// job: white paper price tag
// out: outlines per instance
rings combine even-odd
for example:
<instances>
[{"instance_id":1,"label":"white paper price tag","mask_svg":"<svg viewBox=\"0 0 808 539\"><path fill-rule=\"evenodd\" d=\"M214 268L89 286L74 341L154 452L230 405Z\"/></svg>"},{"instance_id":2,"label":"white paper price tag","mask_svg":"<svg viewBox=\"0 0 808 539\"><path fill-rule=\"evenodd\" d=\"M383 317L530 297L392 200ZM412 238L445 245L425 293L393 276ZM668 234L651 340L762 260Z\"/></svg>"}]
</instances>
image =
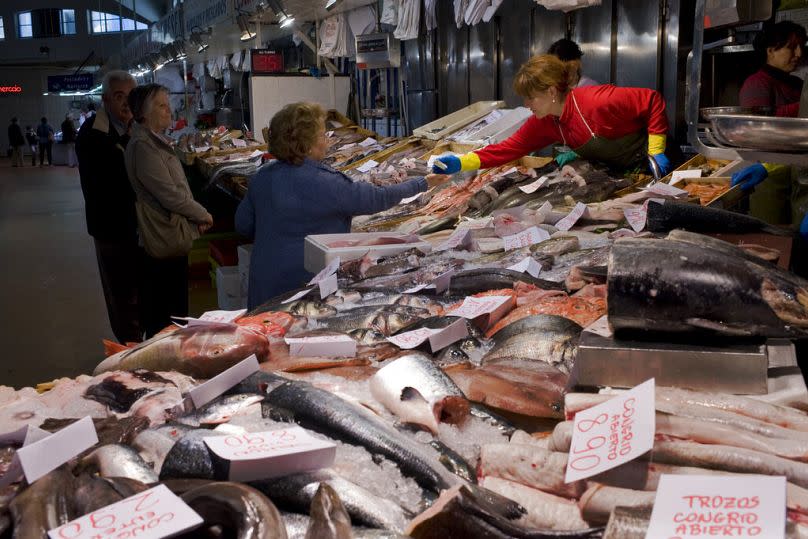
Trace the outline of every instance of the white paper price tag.
<instances>
[{"instance_id":1,"label":"white paper price tag","mask_svg":"<svg viewBox=\"0 0 808 539\"><path fill-rule=\"evenodd\" d=\"M413 294L429 288L435 288L433 287L435 286L430 283L423 283L425 284L420 284L413 287L402 292L403 293Z\"/></svg>"},{"instance_id":2,"label":"white paper price tag","mask_svg":"<svg viewBox=\"0 0 808 539\"><path fill-rule=\"evenodd\" d=\"M588 209L586 205L580 202L577 202L575 207L571 210L569 214L556 223L555 227L562 231L568 231L573 227L578 220L588 215Z\"/></svg>"},{"instance_id":3,"label":"white paper price tag","mask_svg":"<svg viewBox=\"0 0 808 539\"><path fill-rule=\"evenodd\" d=\"M448 316L456 316L468 319L474 319L483 315L489 315L489 324L493 324L510 309L511 296L487 296L483 297L466 297L462 305L445 314Z\"/></svg>"},{"instance_id":4,"label":"white paper price tag","mask_svg":"<svg viewBox=\"0 0 808 539\"><path fill-rule=\"evenodd\" d=\"M211 401L242 381L253 373L258 371L260 367L256 356L252 355L247 358L200 385L193 388L189 391L189 396L195 407L199 408Z\"/></svg>"},{"instance_id":5,"label":"white paper price tag","mask_svg":"<svg viewBox=\"0 0 808 539\"><path fill-rule=\"evenodd\" d=\"M327 131L325 135L328 138L332 137L334 135L334 131L332 129L331 131Z\"/></svg>"},{"instance_id":6,"label":"white paper price tag","mask_svg":"<svg viewBox=\"0 0 808 539\"><path fill-rule=\"evenodd\" d=\"M457 228L444 242L437 246L434 250L439 251L455 249L463 245L467 244L469 236L469 229L463 229Z\"/></svg>"},{"instance_id":7,"label":"white paper price tag","mask_svg":"<svg viewBox=\"0 0 808 539\"><path fill-rule=\"evenodd\" d=\"M669 185L674 185L680 182L681 180L689 178L702 178L702 169L694 169L696 170L674 171Z\"/></svg>"},{"instance_id":8,"label":"white paper price tag","mask_svg":"<svg viewBox=\"0 0 808 539\"><path fill-rule=\"evenodd\" d=\"M548 232L535 226L533 226L519 233L503 237L504 248L506 251L525 247L542 242L550 238L550 236Z\"/></svg>"},{"instance_id":9,"label":"white paper price tag","mask_svg":"<svg viewBox=\"0 0 808 539\"><path fill-rule=\"evenodd\" d=\"M456 227L460 230L477 230L486 228L491 225L492 220L491 216L486 218L474 219L463 221Z\"/></svg>"},{"instance_id":10,"label":"white paper price tag","mask_svg":"<svg viewBox=\"0 0 808 539\"><path fill-rule=\"evenodd\" d=\"M468 328L464 319L458 320L446 327L437 329L429 328L422 328L392 336L387 338L388 341L403 349L412 349L418 347L429 339L431 349L433 353L468 336Z\"/></svg>"},{"instance_id":11,"label":"white paper price tag","mask_svg":"<svg viewBox=\"0 0 808 539\"><path fill-rule=\"evenodd\" d=\"M342 146L337 150L340 151L350 149L356 146L358 144L354 143L350 143Z\"/></svg>"},{"instance_id":12,"label":"white paper price tag","mask_svg":"<svg viewBox=\"0 0 808 539\"><path fill-rule=\"evenodd\" d=\"M572 439L565 479L567 483L593 476L634 459L652 449L655 435L655 386L653 378L632 389L596 406L575 414Z\"/></svg>"},{"instance_id":13,"label":"white paper price tag","mask_svg":"<svg viewBox=\"0 0 808 539\"><path fill-rule=\"evenodd\" d=\"M339 256L337 256L322 270L313 278L309 282L310 285L316 284L325 278L336 272L339 267L341 262Z\"/></svg>"},{"instance_id":14,"label":"white paper price tag","mask_svg":"<svg viewBox=\"0 0 808 539\"><path fill-rule=\"evenodd\" d=\"M319 469L332 465L336 455L336 445L327 441L315 438L302 428L297 426L265 432L236 434L224 436L205 437L204 441L213 452L220 457L229 461L229 479L235 481L247 481L275 477Z\"/></svg>"},{"instance_id":15,"label":"white paper price tag","mask_svg":"<svg viewBox=\"0 0 808 539\"><path fill-rule=\"evenodd\" d=\"M420 197L422 193L419 193L415 195L414 196L405 198L400 200L399 204L407 204L416 200Z\"/></svg>"},{"instance_id":16,"label":"white paper price tag","mask_svg":"<svg viewBox=\"0 0 808 539\"><path fill-rule=\"evenodd\" d=\"M647 192L662 196L668 196L677 198L680 197L684 197L688 195L688 192L684 190L662 182L658 182L644 190L648 191Z\"/></svg>"},{"instance_id":17,"label":"white paper price tag","mask_svg":"<svg viewBox=\"0 0 808 539\"><path fill-rule=\"evenodd\" d=\"M332 274L320 280L317 284L319 288L320 294L320 298L324 299L338 290L338 280L336 274Z\"/></svg>"},{"instance_id":18,"label":"white paper price tag","mask_svg":"<svg viewBox=\"0 0 808 539\"><path fill-rule=\"evenodd\" d=\"M296 356L345 357L356 357L357 342L348 335L327 335L325 336L317 336L294 338L286 337L285 341L290 347L290 355Z\"/></svg>"},{"instance_id":19,"label":"white paper price tag","mask_svg":"<svg viewBox=\"0 0 808 539\"><path fill-rule=\"evenodd\" d=\"M239 148L243 148L247 146L247 142L242 139L232 139L232 140L234 147Z\"/></svg>"},{"instance_id":20,"label":"white paper price tag","mask_svg":"<svg viewBox=\"0 0 808 539\"><path fill-rule=\"evenodd\" d=\"M744 475L740 476L725 476L673 475L663 474L660 479L646 539L681 539L713 537L750 537L772 539L781 539L785 538L786 514L786 478L781 476Z\"/></svg>"},{"instance_id":21,"label":"white paper price tag","mask_svg":"<svg viewBox=\"0 0 808 539\"><path fill-rule=\"evenodd\" d=\"M32 483L85 450L98 443L98 439L93 422L90 417L86 417L46 437L21 448L15 453L19 458L26 480Z\"/></svg>"},{"instance_id":22,"label":"white paper price tag","mask_svg":"<svg viewBox=\"0 0 808 539\"><path fill-rule=\"evenodd\" d=\"M535 181L523 186L519 186L519 189L525 193L529 194L533 193L544 186L549 180L549 176L542 176Z\"/></svg>"},{"instance_id":23,"label":"white paper price tag","mask_svg":"<svg viewBox=\"0 0 808 539\"><path fill-rule=\"evenodd\" d=\"M233 311L221 310L209 311L202 314L198 319L201 321L229 323L233 322L238 318L242 316L246 313L246 309L242 309Z\"/></svg>"},{"instance_id":24,"label":"white paper price tag","mask_svg":"<svg viewBox=\"0 0 808 539\"><path fill-rule=\"evenodd\" d=\"M359 143L359 145L363 147L368 147L377 144L377 140L371 137L369 137Z\"/></svg>"},{"instance_id":25,"label":"white paper price tag","mask_svg":"<svg viewBox=\"0 0 808 539\"><path fill-rule=\"evenodd\" d=\"M48 437L52 434L31 424L14 431L0 435L0 442L4 445L18 445L25 446ZM22 480L24 475L19 456L15 453L5 473L0 479L0 489L15 482Z\"/></svg>"},{"instance_id":26,"label":"white paper price tag","mask_svg":"<svg viewBox=\"0 0 808 539\"><path fill-rule=\"evenodd\" d=\"M520 262L507 268L508 269L514 271L527 273L536 279L541 271L541 266L536 260L531 257L526 257Z\"/></svg>"},{"instance_id":27,"label":"white paper price tag","mask_svg":"<svg viewBox=\"0 0 808 539\"><path fill-rule=\"evenodd\" d=\"M289 298L280 302L283 304L287 304L300 299L308 294L314 288L310 288L303 290L295 294Z\"/></svg>"},{"instance_id":28,"label":"white paper price tag","mask_svg":"<svg viewBox=\"0 0 808 539\"><path fill-rule=\"evenodd\" d=\"M366 173L375 168L379 165L379 163L373 160L369 160L361 165L356 170L363 173Z\"/></svg>"},{"instance_id":29,"label":"white paper price tag","mask_svg":"<svg viewBox=\"0 0 808 539\"><path fill-rule=\"evenodd\" d=\"M255 159L255 158L263 156L264 152L260 150L255 150L250 154L249 159Z\"/></svg>"},{"instance_id":30,"label":"white paper price tag","mask_svg":"<svg viewBox=\"0 0 808 539\"><path fill-rule=\"evenodd\" d=\"M164 484L158 486L97 510L47 532L50 539L93 539L101 537L126 537L144 539L160 539L174 536L203 524L203 519L183 501L169 490Z\"/></svg>"},{"instance_id":31,"label":"white paper price tag","mask_svg":"<svg viewBox=\"0 0 808 539\"><path fill-rule=\"evenodd\" d=\"M512 173L518 171L518 168L514 166L504 171L500 174L500 177L504 177L507 176Z\"/></svg>"},{"instance_id":32,"label":"white paper price tag","mask_svg":"<svg viewBox=\"0 0 808 539\"><path fill-rule=\"evenodd\" d=\"M583 330L606 338L610 338L614 335L608 323L608 315L604 315L588 326Z\"/></svg>"}]
</instances>

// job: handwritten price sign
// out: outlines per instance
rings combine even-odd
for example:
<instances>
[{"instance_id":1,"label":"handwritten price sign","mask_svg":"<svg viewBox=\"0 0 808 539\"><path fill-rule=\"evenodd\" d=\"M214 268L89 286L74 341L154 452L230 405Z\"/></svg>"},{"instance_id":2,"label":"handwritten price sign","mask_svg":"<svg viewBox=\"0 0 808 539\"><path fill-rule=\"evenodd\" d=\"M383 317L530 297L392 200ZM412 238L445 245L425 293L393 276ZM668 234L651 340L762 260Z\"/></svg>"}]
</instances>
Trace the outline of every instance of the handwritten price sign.
<instances>
[{"instance_id":1,"label":"handwritten price sign","mask_svg":"<svg viewBox=\"0 0 808 539\"><path fill-rule=\"evenodd\" d=\"M304 429L299 426L271 431L224 436L205 437L204 441L215 454L230 462L229 476L230 480L245 481L280 476L327 467L333 464L336 453L336 445L313 437Z\"/></svg>"},{"instance_id":2,"label":"handwritten price sign","mask_svg":"<svg viewBox=\"0 0 808 539\"><path fill-rule=\"evenodd\" d=\"M565 479L567 483L593 476L634 459L652 449L655 435L655 389L654 378L636 387L601 404L575 414L572 440Z\"/></svg>"},{"instance_id":3,"label":"handwritten price sign","mask_svg":"<svg viewBox=\"0 0 808 539\"><path fill-rule=\"evenodd\" d=\"M348 335L327 335L325 336L319 336L292 338L285 338L285 342L290 346L290 355L295 356L338 357L355 357L357 350L357 342Z\"/></svg>"},{"instance_id":4,"label":"handwritten price sign","mask_svg":"<svg viewBox=\"0 0 808 539\"><path fill-rule=\"evenodd\" d=\"M586 205L580 202L578 202L569 214L556 223L556 228L563 231L568 231L582 218L588 216L588 209Z\"/></svg>"},{"instance_id":5,"label":"handwritten price sign","mask_svg":"<svg viewBox=\"0 0 808 539\"><path fill-rule=\"evenodd\" d=\"M503 237L504 247L506 251L525 247L542 242L550 238L549 232L534 226L516 234Z\"/></svg>"},{"instance_id":6,"label":"handwritten price sign","mask_svg":"<svg viewBox=\"0 0 808 539\"><path fill-rule=\"evenodd\" d=\"M159 486L100 509L48 532L49 539L91 539L105 537L151 539L159 539L173 536L201 525L204 521L201 517L164 485Z\"/></svg>"},{"instance_id":7,"label":"handwritten price sign","mask_svg":"<svg viewBox=\"0 0 808 539\"><path fill-rule=\"evenodd\" d=\"M403 349L412 349L417 347L427 340L429 340L431 349L433 353L468 336L468 329L465 320L458 320L444 328L435 329L427 328L422 328L392 336L387 338L388 341Z\"/></svg>"},{"instance_id":8,"label":"handwritten price sign","mask_svg":"<svg viewBox=\"0 0 808 539\"><path fill-rule=\"evenodd\" d=\"M786 504L786 477L748 475L740 476L694 476L662 475L660 481L646 539L681 539L711 537L750 537L772 539L781 539L785 536Z\"/></svg>"}]
</instances>

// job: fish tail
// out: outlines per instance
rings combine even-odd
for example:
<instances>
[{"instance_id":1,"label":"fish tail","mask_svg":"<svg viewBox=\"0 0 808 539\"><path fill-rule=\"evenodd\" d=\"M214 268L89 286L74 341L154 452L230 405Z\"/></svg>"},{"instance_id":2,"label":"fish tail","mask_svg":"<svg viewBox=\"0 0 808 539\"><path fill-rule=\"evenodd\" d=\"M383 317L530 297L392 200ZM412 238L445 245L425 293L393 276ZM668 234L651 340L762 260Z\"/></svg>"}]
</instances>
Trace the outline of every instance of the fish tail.
<instances>
[{"instance_id":1,"label":"fish tail","mask_svg":"<svg viewBox=\"0 0 808 539\"><path fill-rule=\"evenodd\" d=\"M103 343L105 356L106 358L122 351L130 349L131 347L130 343L125 344L120 344L116 342L105 339L102 340Z\"/></svg>"}]
</instances>

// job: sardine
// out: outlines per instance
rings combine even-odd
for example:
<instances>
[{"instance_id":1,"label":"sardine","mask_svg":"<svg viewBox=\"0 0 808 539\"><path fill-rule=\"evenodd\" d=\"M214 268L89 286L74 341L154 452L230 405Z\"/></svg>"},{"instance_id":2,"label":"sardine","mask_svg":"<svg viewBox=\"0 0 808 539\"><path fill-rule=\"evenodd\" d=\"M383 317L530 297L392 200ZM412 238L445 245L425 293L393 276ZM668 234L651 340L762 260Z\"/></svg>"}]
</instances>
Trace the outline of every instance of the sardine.
<instances>
[{"instance_id":1,"label":"sardine","mask_svg":"<svg viewBox=\"0 0 808 539\"><path fill-rule=\"evenodd\" d=\"M17 495L11 502L9 507L13 522L14 539L41 539L47 536L47 532L71 521L80 516L74 507L75 488L73 475L63 466L52 471L29 486Z\"/></svg>"},{"instance_id":2,"label":"sardine","mask_svg":"<svg viewBox=\"0 0 808 539\"><path fill-rule=\"evenodd\" d=\"M545 362L566 373L572 372L577 351L577 346L582 328L574 322L564 317L552 315L536 315L520 319L506 326L493 335L495 346L483 359L483 364L501 358L512 357Z\"/></svg>"},{"instance_id":3,"label":"sardine","mask_svg":"<svg viewBox=\"0 0 808 539\"><path fill-rule=\"evenodd\" d=\"M286 529L282 517L273 503L259 491L244 484L229 482L218 482L202 486L184 493L180 498L203 518L206 527L220 527L222 535L242 539L287 539ZM196 537L199 530L183 535L183 537Z\"/></svg>"},{"instance_id":4,"label":"sardine","mask_svg":"<svg viewBox=\"0 0 808 539\"><path fill-rule=\"evenodd\" d=\"M76 473L97 473L104 477L124 477L139 481L146 484L157 483L158 477L155 472L131 446L119 444L109 444L100 447L81 459L76 468Z\"/></svg>"},{"instance_id":5,"label":"sardine","mask_svg":"<svg viewBox=\"0 0 808 539\"><path fill-rule=\"evenodd\" d=\"M194 427L199 427L205 425L214 425L228 422L233 416L244 412L251 406L263 401L264 396L259 394L241 393L243 394L221 396L208 403L201 408L187 414L177 416L173 419L178 423Z\"/></svg>"},{"instance_id":6,"label":"sardine","mask_svg":"<svg viewBox=\"0 0 808 539\"><path fill-rule=\"evenodd\" d=\"M669 332L696 332L735 336L762 336L775 337L804 336L808 330L808 282L765 263L751 262L742 256L728 257L725 249L719 250L675 240L635 239L624 238L615 242L609 260L608 297L609 320L615 331L634 330Z\"/></svg>"},{"instance_id":7,"label":"sardine","mask_svg":"<svg viewBox=\"0 0 808 539\"><path fill-rule=\"evenodd\" d=\"M560 284L543 279L535 278L528 274L507 269L497 268L460 271L452 276L449 288L451 294L469 295L496 289L513 288L515 283L521 282L545 289L560 289Z\"/></svg>"},{"instance_id":8,"label":"sardine","mask_svg":"<svg viewBox=\"0 0 808 539\"><path fill-rule=\"evenodd\" d=\"M233 325L200 325L178 329L172 333L160 334L131 348L109 357L95 368L95 374L112 370L128 370L145 369L153 371L175 371L204 378L209 378L234 365L254 353L260 362L268 358L269 344L266 337L248 329Z\"/></svg>"},{"instance_id":9,"label":"sardine","mask_svg":"<svg viewBox=\"0 0 808 539\"><path fill-rule=\"evenodd\" d=\"M368 526L401 531L405 526L411 514L391 500L377 496L348 480L338 476L328 470L320 470L316 472L296 474L288 476L252 482L252 485L277 503L297 511L305 511L309 509L320 484L326 483L336 492L349 514L353 522L360 523Z\"/></svg>"},{"instance_id":10,"label":"sardine","mask_svg":"<svg viewBox=\"0 0 808 539\"><path fill-rule=\"evenodd\" d=\"M415 443L393 429L369 411L352 404L327 391L316 388L304 382L288 381L279 377L273 386L268 389L266 402L284 415L289 415L302 426L348 443L365 447L371 454L381 454L399 465L401 472L413 478L425 488L438 491L451 485L458 480L439 465L434 458Z\"/></svg>"},{"instance_id":11,"label":"sardine","mask_svg":"<svg viewBox=\"0 0 808 539\"><path fill-rule=\"evenodd\" d=\"M352 539L353 536L350 517L338 495L328 483L320 483L312 501L310 514L311 520L304 539Z\"/></svg>"},{"instance_id":12,"label":"sardine","mask_svg":"<svg viewBox=\"0 0 808 539\"><path fill-rule=\"evenodd\" d=\"M416 352L404 355L382 367L371 379L369 384L371 393L374 397L404 422L421 425L437 435L439 422L460 423L468 416L469 408L468 402L460 390L442 370L435 366L431 358Z\"/></svg>"},{"instance_id":13,"label":"sardine","mask_svg":"<svg viewBox=\"0 0 808 539\"><path fill-rule=\"evenodd\" d=\"M750 216L735 212L693 204L666 200L662 203L651 200L648 205L647 212L646 229L652 232L666 232L676 229L683 229L693 232L702 232L715 233L719 232L734 233L763 232L776 235L792 235L789 231L769 225L763 221Z\"/></svg>"}]
</instances>

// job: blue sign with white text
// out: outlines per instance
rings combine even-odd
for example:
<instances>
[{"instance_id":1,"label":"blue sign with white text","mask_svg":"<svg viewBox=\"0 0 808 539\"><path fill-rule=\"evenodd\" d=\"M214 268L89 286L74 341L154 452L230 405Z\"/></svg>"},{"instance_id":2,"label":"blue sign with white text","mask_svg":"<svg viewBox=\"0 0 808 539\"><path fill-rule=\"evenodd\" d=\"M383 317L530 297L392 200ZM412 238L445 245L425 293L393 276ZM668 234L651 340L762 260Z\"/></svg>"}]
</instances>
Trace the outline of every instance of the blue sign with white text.
<instances>
[{"instance_id":1,"label":"blue sign with white text","mask_svg":"<svg viewBox=\"0 0 808 539\"><path fill-rule=\"evenodd\" d=\"M66 92L89 91L93 86L94 78L92 74L81 74L77 75L47 76L48 92Z\"/></svg>"}]
</instances>

